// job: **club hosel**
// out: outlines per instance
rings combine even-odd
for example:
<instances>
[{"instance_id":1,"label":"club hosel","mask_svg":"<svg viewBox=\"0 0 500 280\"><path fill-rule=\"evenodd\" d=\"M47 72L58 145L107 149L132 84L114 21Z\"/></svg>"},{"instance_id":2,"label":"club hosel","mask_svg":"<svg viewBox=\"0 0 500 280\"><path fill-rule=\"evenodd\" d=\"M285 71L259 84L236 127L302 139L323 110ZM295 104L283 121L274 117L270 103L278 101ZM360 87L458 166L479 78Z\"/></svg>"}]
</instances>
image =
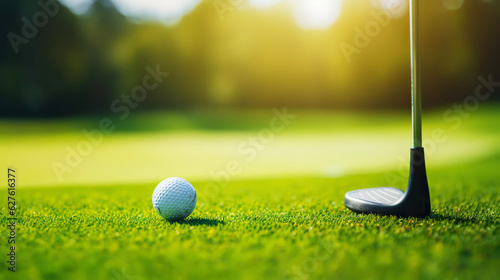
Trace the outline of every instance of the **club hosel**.
<instances>
[{"instance_id":1,"label":"club hosel","mask_svg":"<svg viewBox=\"0 0 500 280\"><path fill-rule=\"evenodd\" d=\"M419 168L423 167L425 170L425 155L424 148L422 147L412 147L410 153L410 168L412 167Z\"/></svg>"},{"instance_id":2,"label":"club hosel","mask_svg":"<svg viewBox=\"0 0 500 280\"><path fill-rule=\"evenodd\" d=\"M419 209L413 209L420 214L417 216L426 216L430 214L430 197L427 177L426 172L424 147L415 147L411 148L410 161L410 171L408 183L408 186L405 193L405 197L407 200L408 206L412 207L421 208ZM423 200L425 203L421 204Z\"/></svg>"}]
</instances>

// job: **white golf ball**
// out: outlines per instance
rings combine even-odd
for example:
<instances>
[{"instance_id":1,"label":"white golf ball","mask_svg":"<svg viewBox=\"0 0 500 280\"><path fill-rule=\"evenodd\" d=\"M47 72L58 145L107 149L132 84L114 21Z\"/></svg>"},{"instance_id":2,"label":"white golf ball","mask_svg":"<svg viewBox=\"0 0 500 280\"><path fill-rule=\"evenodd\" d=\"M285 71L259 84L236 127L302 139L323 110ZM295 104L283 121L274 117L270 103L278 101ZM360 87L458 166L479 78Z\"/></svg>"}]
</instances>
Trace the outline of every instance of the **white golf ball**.
<instances>
[{"instance_id":1,"label":"white golf ball","mask_svg":"<svg viewBox=\"0 0 500 280\"><path fill-rule=\"evenodd\" d=\"M152 200L153 206L159 215L167 220L172 221L181 220L189 216L195 208L197 200L196 192L193 186L187 181L181 178L176 177L172 177L164 180L158 184L153 193Z\"/></svg>"}]
</instances>

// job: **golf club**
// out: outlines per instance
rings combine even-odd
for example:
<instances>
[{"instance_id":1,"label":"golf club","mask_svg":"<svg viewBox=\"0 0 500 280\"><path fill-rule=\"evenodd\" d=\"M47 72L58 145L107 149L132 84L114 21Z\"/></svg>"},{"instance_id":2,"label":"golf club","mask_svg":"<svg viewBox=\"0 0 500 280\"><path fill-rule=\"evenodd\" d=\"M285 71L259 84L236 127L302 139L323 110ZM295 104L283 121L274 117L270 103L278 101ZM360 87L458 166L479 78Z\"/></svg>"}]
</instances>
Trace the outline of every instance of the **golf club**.
<instances>
[{"instance_id":1,"label":"golf club","mask_svg":"<svg viewBox=\"0 0 500 280\"><path fill-rule=\"evenodd\" d=\"M385 187L368 189L364 189L348 192L345 196L345 206L351 210L358 213L370 213L386 215L391 215L403 217L425 217L429 215L431 210L428 183L426 174L424 150L422 146L421 96L420 79L420 0L409 0L410 4L411 59L412 81L411 95L412 93L412 123L413 145L410 154L410 171L407 189L404 193L399 189L391 187Z\"/></svg>"}]
</instances>

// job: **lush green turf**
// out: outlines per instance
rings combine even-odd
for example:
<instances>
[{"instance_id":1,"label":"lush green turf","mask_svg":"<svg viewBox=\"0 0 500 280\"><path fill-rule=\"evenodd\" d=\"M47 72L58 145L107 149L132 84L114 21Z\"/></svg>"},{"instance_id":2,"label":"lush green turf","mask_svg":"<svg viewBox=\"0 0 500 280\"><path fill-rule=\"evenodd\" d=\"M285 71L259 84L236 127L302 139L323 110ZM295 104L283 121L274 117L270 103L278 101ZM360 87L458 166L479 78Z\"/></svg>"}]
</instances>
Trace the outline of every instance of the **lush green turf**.
<instances>
[{"instance_id":1,"label":"lush green turf","mask_svg":"<svg viewBox=\"0 0 500 280\"><path fill-rule=\"evenodd\" d=\"M367 173L396 169L402 160L407 160L411 139L410 112L353 112L303 111L290 108L286 112L296 115L283 129L274 133L270 142L259 142L258 147L248 139L256 139L262 131L270 130L270 123L275 117L273 110L243 111L141 112L136 112L124 121L111 117L116 127L112 133L104 134L101 141L91 146L90 153L82 154L80 163L70 165L66 159L88 140L81 130L97 130L100 118L81 118L66 120L0 120L0 166L15 166L19 171L23 186L58 186L126 184L159 181L168 176L178 176L198 180L206 180L211 172L223 170L229 160L236 160L242 163L243 171L237 179L344 176L348 174ZM424 137L428 163L433 166L443 166L458 162L466 162L484 157L497 149L500 141L500 130L496 129L500 115L500 106L484 105L476 112L472 112L458 123L454 121L446 121L443 115L447 108L424 114ZM68 173L55 168L54 163L63 164L71 169ZM442 131L445 141L436 141L435 131ZM257 155L249 161L252 149Z\"/></svg>"},{"instance_id":2,"label":"lush green turf","mask_svg":"<svg viewBox=\"0 0 500 280\"><path fill-rule=\"evenodd\" d=\"M152 208L150 198L155 184L77 188L70 187L18 189L18 223L17 227L18 265L17 279L312 279L494 279L498 277L500 257L499 207L500 197L500 176L497 171L500 161L500 153L488 158L465 165L433 170L429 172L433 210L431 217L424 219L386 217L353 214L343 206L343 193L354 188L386 185L386 174L371 174L332 179L309 178L254 181L235 181L220 189L208 189L206 182L193 182L198 191L199 201L194 213L184 222L169 223L161 219ZM3 202L1 224L6 225L6 208ZM4 263L0 278L14 275L7 271ZM7 240L5 227L1 232L1 239Z\"/></svg>"},{"instance_id":3,"label":"lush green turf","mask_svg":"<svg viewBox=\"0 0 500 280\"><path fill-rule=\"evenodd\" d=\"M486 106L458 123L443 120L443 109L425 116L426 146L433 214L425 219L402 219L350 213L343 205L343 193L353 189L392 185L404 188L408 163L396 171L398 163L409 155L409 118L405 113L370 114L314 112L294 112L297 116L251 163L237 153L236 146L269 126L272 111L252 112L206 113L200 112L136 114L124 123L116 122L117 130L102 141L75 171L59 182L54 179L51 162L64 160L67 146L74 147L82 140L81 129L94 129L97 120L89 119L26 122L7 120L0 121L0 166L16 166L20 175L17 193L17 273L10 273L4 260L0 274L0 279L303 279L497 279L500 260L499 204L500 200L500 156L497 106ZM198 204L193 214L185 222L169 223L161 219L152 208L151 197L154 187L165 176L183 176L192 181L198 193ZM213 188L213 181L204 178L212 171L223 170L228 160L241 162L244 171L225 186ZM7 260L7 198L5 191L0 208L2 253ZM443 130L448 138L443 142L433 137L436 130ZM346 172L336 172L336 166L346 167ZM276 179L256 180L271 175Z\"/></svg>"}]
</instances>

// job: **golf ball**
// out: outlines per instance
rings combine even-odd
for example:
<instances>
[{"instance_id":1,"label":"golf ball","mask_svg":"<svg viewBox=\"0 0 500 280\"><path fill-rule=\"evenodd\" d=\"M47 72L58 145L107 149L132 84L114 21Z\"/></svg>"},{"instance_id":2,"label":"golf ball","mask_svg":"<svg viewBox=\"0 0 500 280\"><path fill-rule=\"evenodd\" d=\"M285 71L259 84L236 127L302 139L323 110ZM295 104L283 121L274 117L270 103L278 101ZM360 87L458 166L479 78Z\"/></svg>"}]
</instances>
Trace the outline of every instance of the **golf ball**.
<instances>
[{"instance_id":1,"label":"golf ball","mask_svg":"<svg viewBox=\"0 0 500 280\"><path fill-rule=\"evenodd\" d=\"M158 184L153 193L152 200L153 206L159 215L169 221L181 220L187 217L191 214L195 207L197 200L196 192L193 186L187 181L181 178L173 177L164 180Z\"/></svg>"}]
</instances>

